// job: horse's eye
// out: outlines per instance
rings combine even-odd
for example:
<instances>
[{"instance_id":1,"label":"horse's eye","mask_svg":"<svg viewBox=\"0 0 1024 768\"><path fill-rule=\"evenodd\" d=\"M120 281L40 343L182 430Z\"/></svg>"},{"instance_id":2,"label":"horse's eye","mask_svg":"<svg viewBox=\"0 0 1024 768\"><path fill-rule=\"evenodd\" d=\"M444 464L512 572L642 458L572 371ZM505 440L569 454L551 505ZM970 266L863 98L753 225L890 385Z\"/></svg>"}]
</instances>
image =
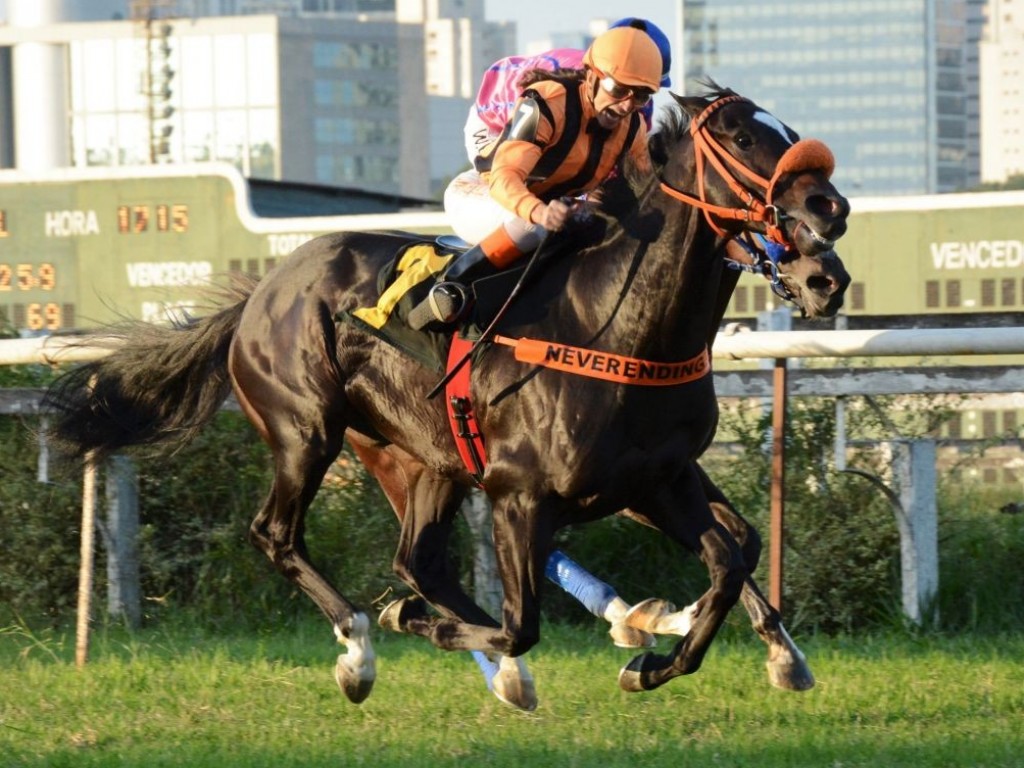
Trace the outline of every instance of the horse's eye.
<instances>
[{"instance_id":1,"label":"horse's eye","mask_svg":"<svg viewBox=\"0 0 1024 768\"><path fill-rule=\"evenodd\" d=\"M750 148L753 144L753 139L749 134L741 133L735 137L735 143L740 149L745 150Z\"/></svg>"}]
</instances>

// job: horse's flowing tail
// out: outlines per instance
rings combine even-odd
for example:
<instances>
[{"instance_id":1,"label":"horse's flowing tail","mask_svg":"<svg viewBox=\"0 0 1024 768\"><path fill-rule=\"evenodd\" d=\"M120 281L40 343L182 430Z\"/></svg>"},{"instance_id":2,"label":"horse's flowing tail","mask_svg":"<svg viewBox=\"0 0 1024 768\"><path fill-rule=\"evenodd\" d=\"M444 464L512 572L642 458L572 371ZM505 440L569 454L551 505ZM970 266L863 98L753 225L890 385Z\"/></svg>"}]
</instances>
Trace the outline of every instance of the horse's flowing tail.
<instances>
[{"instance_id":1,"label":"horse's flowing tail","mask_svg":"<svg viewBox=\"0 0 1024 768\"><path fill-rule=\"evenodd\" d=\"M236 303L213 314L181 325L169 327L138 322L126 323L84 342L89 345L108 346L115 351L100 360L79 366L58 378L46 392L42 408L51 414L47 433L56 449L79 458L92 450L97 460L124 447L163 443L180 446L192 439L215 414L232 389L227 367L229 348L251 289L241 287L235 291Z\"/></svg>"}]
</instances>

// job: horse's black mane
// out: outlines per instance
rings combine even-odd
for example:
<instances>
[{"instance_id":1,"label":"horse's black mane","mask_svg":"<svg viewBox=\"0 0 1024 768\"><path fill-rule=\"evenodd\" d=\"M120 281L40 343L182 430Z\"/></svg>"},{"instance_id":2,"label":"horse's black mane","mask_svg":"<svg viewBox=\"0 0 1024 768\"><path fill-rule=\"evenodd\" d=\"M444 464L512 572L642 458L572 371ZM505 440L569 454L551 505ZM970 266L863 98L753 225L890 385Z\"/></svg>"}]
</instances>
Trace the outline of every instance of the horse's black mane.
<instances>
[{"instance_id":1,"label":"horse's black mane","mask_svg":"<svg viewBox=\"0 0 1024 768\"><path fill-rule=\"evenodd\" d=\"M660 178L669 159L672 148L688 135L690 123L689 116L678 104L672 103L664 107L658 112L655 127L649 136L648 142L654 173L638 169L629 157L624 159L621 174L616 175L601 186L602 211L611 217L610 226L620 225L622 216L636 206L640 192L656 178ZM736 95L733 90L718 85L714 80L707 78L698 82L705 90L700 96L709 103L726 96Z\"/></svg>"},{"instance_id":2,"label":"horse's black mane","mask_svg":"<svg viewBox=\"0 0 1024 768\"><path fill-rule=\"evenodd\" d=\"M689 127L689 118L677 104L671 104L661 109L657 116L656 126L649 138L649 150L656 170L663 168L668 158L668 150L687 134ZM700 96L710 103L720 98L736 95L735 91L719 85L709 77L698 81L705 91Z\"/></svg>"}]
</instances>

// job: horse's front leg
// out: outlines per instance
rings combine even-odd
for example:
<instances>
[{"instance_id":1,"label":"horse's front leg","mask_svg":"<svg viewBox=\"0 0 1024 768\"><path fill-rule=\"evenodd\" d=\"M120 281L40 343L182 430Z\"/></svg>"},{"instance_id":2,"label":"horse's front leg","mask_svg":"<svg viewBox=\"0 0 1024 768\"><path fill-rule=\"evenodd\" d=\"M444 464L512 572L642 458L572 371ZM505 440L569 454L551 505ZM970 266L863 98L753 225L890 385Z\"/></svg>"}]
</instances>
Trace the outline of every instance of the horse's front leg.
<instances>
[{"instance_id":1,"label":"horse's front leg","mask_svg":"<svg viewBox=\"0 0 1024 768\"><path fill-rule=\"evenodd\" d=\"M702 488L696 465L692 464L685 469L678 480L669 487L657 490L631 508L636 515L645 519L678 543L697 553L708 569L711 586L697 601L682 611L684 636L667 656L649 653L636 657L620 672L619 685L626 691L651 690L680 675L690 674L698 670L709 647L730 609L739 599L746 576L746 569L738 543L725 527L715 519Z\"/></svg>"},{"instance_id":2,"label":"horse's front leg","mask_svg":"<svg viewBox=\"0 0 1024 768\"><path fill-rule=\"evenodd\" d=\"M751 620L752 626L768 647L768 659L766 663L771 684L782 689L798 691L808 690L814 686L815 680L803 654L786 631L779 612L770 605L753 577L762 551L760 536L697 464L696 469L713 515L733 536L741 548L747 573L740 599ZM654 634L686 636L690 628L693 605L681 611L666 610L664 600L647 600L632 607L626 616L625 622L636 629ZM628 509L623 515L654 528L652 521Z\"/></svg>"},{"instance_id":3,"label":"horse's front leg","mask_svg":"<svg viewBox=\"0 0 1024 768\"><path fill-rule=\"evenodd\" d=\"M715 485L701 468L697 466L703 487L710 501L713 514L733 535L740 544L748 571L741 596L741 601L751 620L752 626L768 647L768 659L766 663L770 682L773 686L787 690L802 691L814 687L815 680L804 655L796 645L783 625L781 615L766 599L752 575L758 564L761 552L761 539L757 532L735 509L719 488Z\"/></svg>"},{"instance_id":4,"label":"horse's front leg","mask_svg":"<svg viewBox=\"0 0 1024 768\"><path fill-rule=\"evenodd\" d=\"M753 577L748 572L739 598L751 620L752 626L768 647L767 667L770 684L785 690L804 691L814 687L815 680L804 656L784 627L779 612L767 601ZM673 609L666 610L667 602L657 599L650 599L634 605L625 616L624 623L637 630L654 635L676 635L685 637L690 631L696 604L677 611ZM732 531L734 521L731 517L732 508L712 502L711 507L717 520ZM746 562L748 547L743 545L744 558Z\"/></svg>"}]
</instances>

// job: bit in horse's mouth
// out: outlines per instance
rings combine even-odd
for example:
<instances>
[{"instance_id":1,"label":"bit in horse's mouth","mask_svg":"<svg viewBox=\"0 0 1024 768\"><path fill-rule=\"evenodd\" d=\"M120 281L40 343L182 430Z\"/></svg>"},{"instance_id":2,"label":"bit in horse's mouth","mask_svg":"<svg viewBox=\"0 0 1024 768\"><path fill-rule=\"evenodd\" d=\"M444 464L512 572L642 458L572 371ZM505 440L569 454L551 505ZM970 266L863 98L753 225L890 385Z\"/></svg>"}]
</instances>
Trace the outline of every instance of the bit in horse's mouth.
<instances>
[{"instance_id":1,"label":"bit in horse's mouth","mask_svg":"<svg viewBox=\"0 0 1024 768\"><path fill-rule=\"evenodd\" d=\"M834 240L827 239L808 226L807 225L807 230L814 241L820 245L824 246L829 249L833 248L835 244Z\"/></svg>"},{"instance_id":2,"label":"bit in horse's mouth","mask_svg":"<svg viewBox=\"0 0 1024 768\"><path fill-rule=\"evenodd\" d=\"M829 250L835 247L835 240L829 239L819 234L809 225L804 220L799 220L794 228L791 236L795 240L797 234L801 228L805 229L813 242L824 250Z\"/></svg>"}]
</instances>

